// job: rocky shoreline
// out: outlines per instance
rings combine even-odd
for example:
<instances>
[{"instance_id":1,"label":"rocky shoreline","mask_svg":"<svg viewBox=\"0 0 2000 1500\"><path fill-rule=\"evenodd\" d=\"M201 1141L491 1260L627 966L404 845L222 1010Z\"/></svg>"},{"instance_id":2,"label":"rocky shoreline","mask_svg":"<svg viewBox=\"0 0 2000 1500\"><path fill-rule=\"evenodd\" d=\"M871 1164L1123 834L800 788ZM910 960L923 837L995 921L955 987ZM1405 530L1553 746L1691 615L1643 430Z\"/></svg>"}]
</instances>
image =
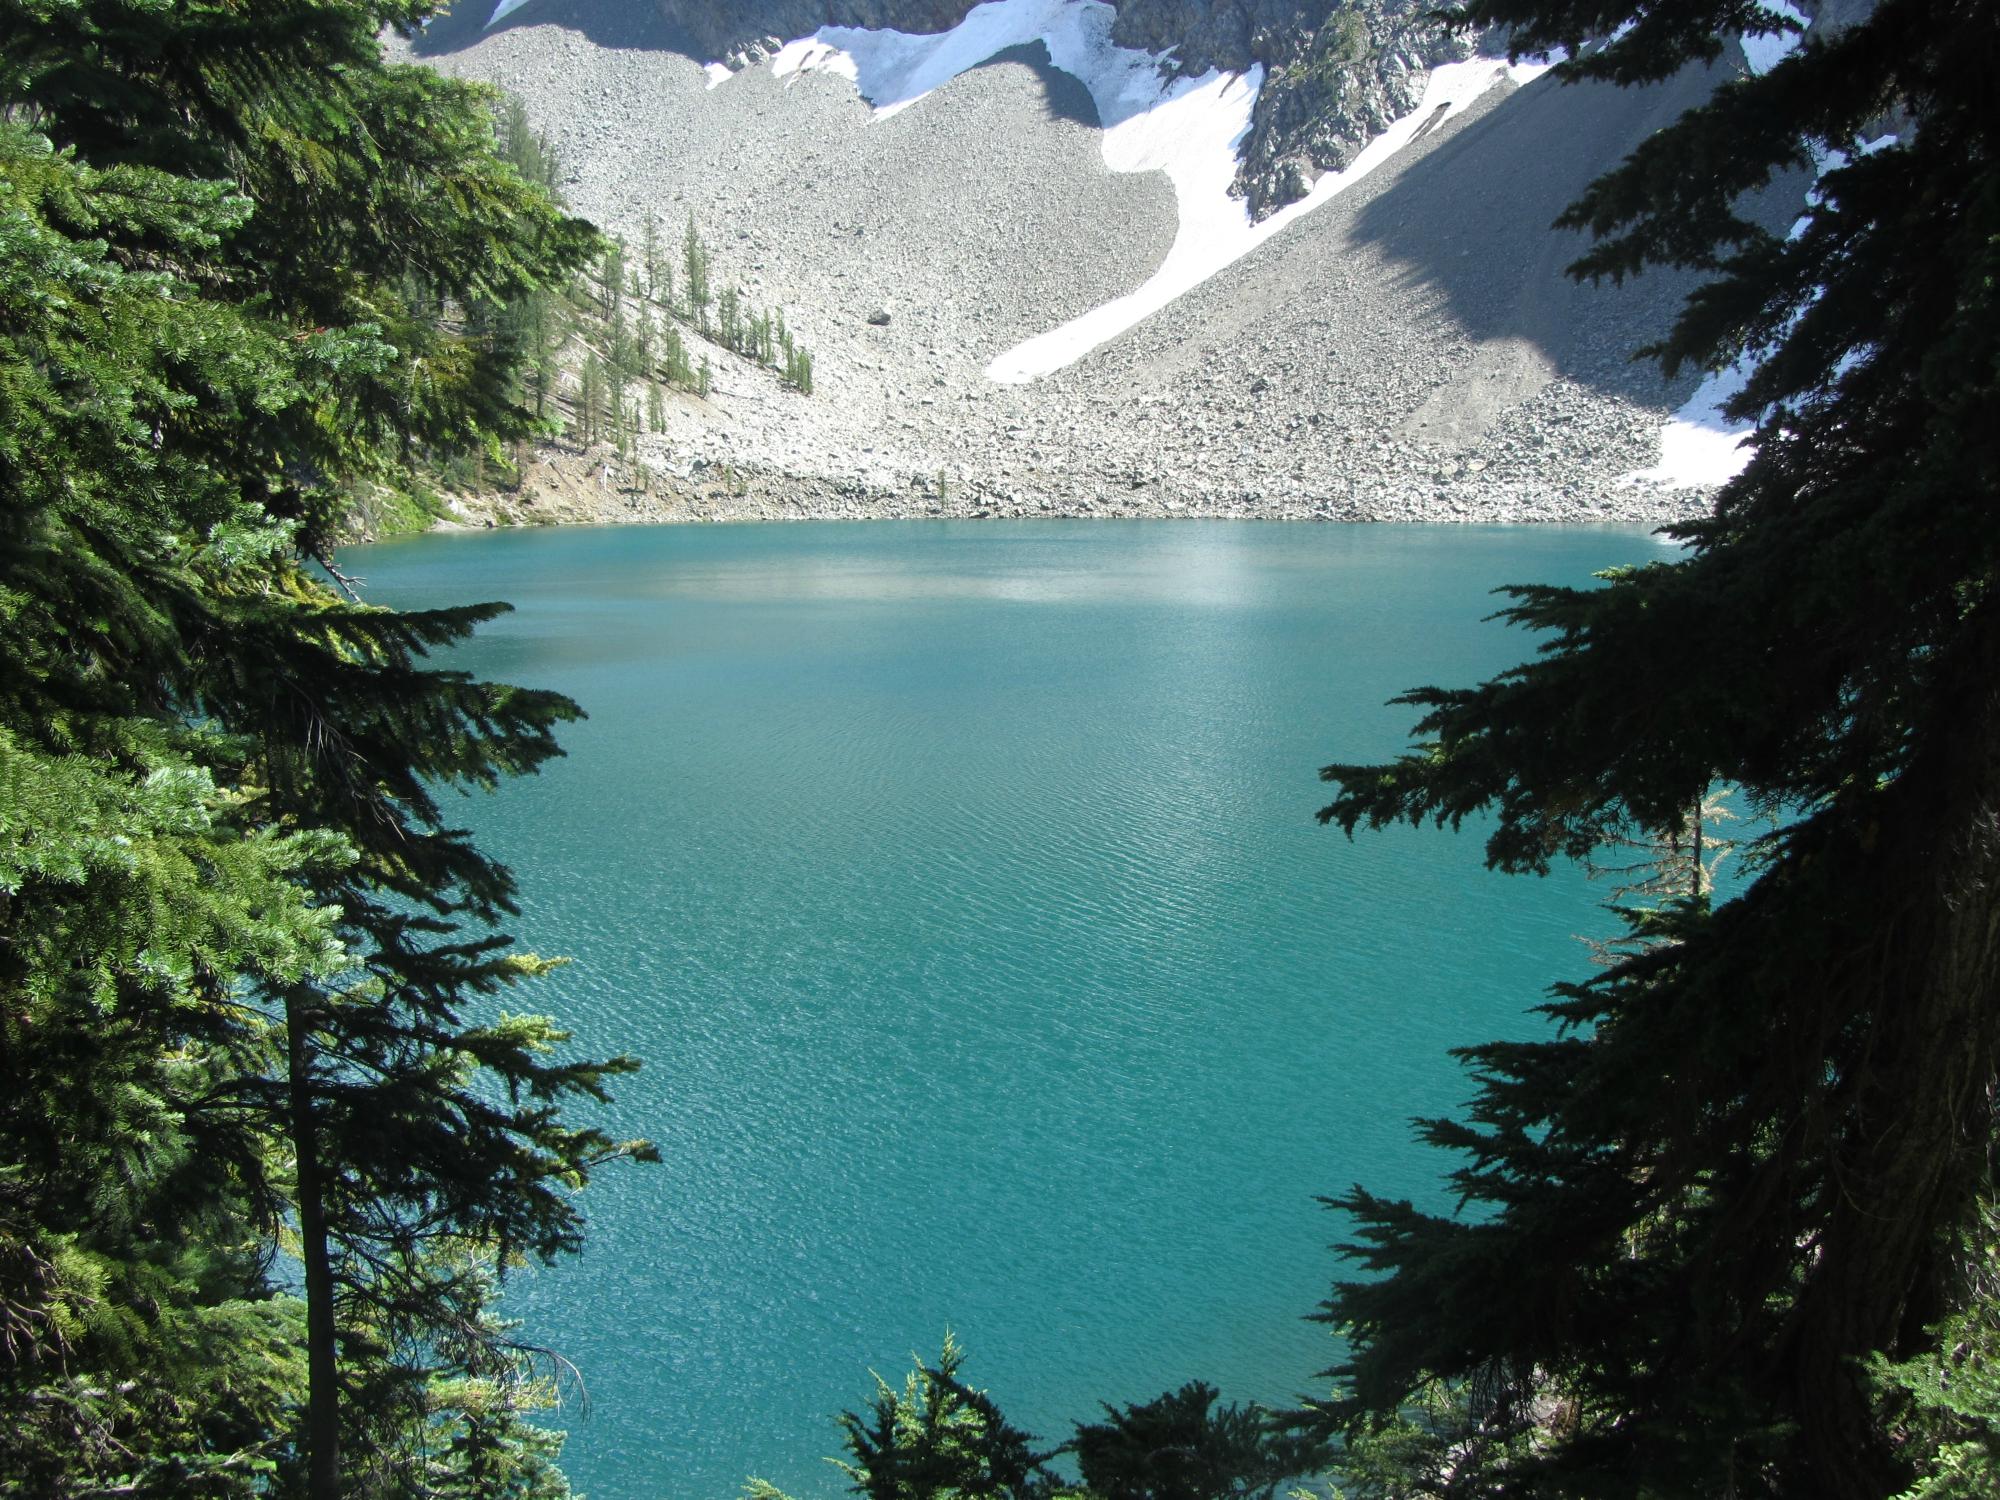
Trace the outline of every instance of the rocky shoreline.
<instances>
[{"instance_id":1,"label":"rocky shoreline","mask_svg":"<svg viewBox=\"0 0 2000 1500\"><path fill-rule=\"evenodd\" d=\"M1063 478L1030 474L1017 483L926 484L916 475L900 486L866 479L764 471L698 459L684 468L660 467L610 451L553 446L539 450L527 463L520 486L450 497L451 516L432 528L446 531L526 526L945 519L1211 519L1369 523L1661 524L1703 513L1710 499L1708 491L1625 488L1604 492L1484 474L1472 466L1413 480L1350 487L1340 494L1300 491L1272 494L1253 486L1195 482L1183 485L1107 480L1080 488Z\"/></svg>"}]
</instances>

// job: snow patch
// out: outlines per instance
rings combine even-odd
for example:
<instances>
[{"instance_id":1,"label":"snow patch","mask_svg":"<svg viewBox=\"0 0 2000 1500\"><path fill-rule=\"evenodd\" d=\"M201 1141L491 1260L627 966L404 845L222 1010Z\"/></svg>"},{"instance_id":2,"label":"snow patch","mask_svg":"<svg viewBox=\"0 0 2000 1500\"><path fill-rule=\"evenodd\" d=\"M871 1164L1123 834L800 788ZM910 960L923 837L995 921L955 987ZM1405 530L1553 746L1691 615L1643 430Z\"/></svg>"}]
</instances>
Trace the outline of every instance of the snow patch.
<instances>
[{"instance_id":1,"label":"snow patch","mask_svg":"<svg viewBox=\"0 0 2000 1500\"><path fill-rule=\"evenodd\" d=\"M1753 452L1747 444L1753 428L1724 416L1720 407L1743 390L1759 356L1747 353L1728 369L1711 374L1662 429L1660 463L1622 476L1623 484L1648 483L1673 487L1716 486L1735 478L1749 462ZM1751 73L1762 76L1797 49L1803 37L1796 31L1778 31L1739 38ZM1808 18L1788 0L1762 0L1762 8L1805 27ZM1836 164L1825 158L1816 160L1816 176ZM1790 232L1795 236L1802 231L1807 220L1800 218Z\"/></svg>"},{"instance_id":2,"label":"snow patch","mask_svg":"<svg viewBox=\"0 0 2000 1500\"><path fill-rule=\"evenodd\" d=\"M710 62L704 65L704 71L708 79L708 88L712 90L724 83L734 76L733 70L726 64L719 62Z\"/></svg>"},{"instance_id":3,"label":"snow patch","mask_svg":"<svg viewBox=\"0 0 2000 1500\"><path fill-rule=\"evenodd\" d=\"M487 29L494 26L507 16L527 4L529 0L498 0L486 24Z\"/></svg>"},{"instance_id":4,"label":"snow patch","mask_svg":"<svg viewBox=\"0 0 2000 1500\"><path fill-rule=\"evenodd\" d=\"M1165 170L1176 191L1181 223L1175 240L1160 268L1139 288L999 355L985 370L990 379L1019 384L1064 367L1128 329L1251 252L1299 218L1320 207L1382 165L1418 135L1464 109L1505 77L1528 82L1551 63L1511 65L1499 60L1479 59L1433 69L1420 105L1370 142L1345 170L1322 175L1305 196L1255 224L1244 202L1228 193L1261 79L1261 69L1237 79L1214 74L1172 85L1153 106L1106 133L1105 160L1116 171Z\"/></svg>"},{"instance_id":5,"label":"snow patch","mask_svg":"<svg viewBox=\"0 0 2000 1500\"><path fill-rule=\"evenodd\" d=\"M1752 453L1746 446L1752 429L1722 417L1720 407L1744 388L1750 367L1740 360L1734 367L1709 375L1662 429L1660 463L1622 475L1621 484L1649 483L1669 487L1718 486L1735 477L1747 464Z\"/></svg>"},{"instance_id":6,"label":"snow patch","mask_svg":"<svg viewBox=\"0 0 2000 1500\"><path fill-rule=\"evenodd\" d=\"M1344 172L1322 176L1304 198L1255 225L1243 201L1229 193L1263 77L1261 66L1239 76L1213 71L1198 77L1167 77L1168 56L1119 47L1109 38L1116 11L1099 0L987 0L950 31L929 35L830 26L781 48L770 65L780 79L820 70L851 81L881 119L897 113L1000 51L1040 42L1056 67L1080 80L1092 95L1104 131L1101 150L1107 167L1116 172L1164 171L1175 190L1179 220L1176 238L1164 261L1140 288L1001 354L985 371L995 381L1020 384L1064 367L1197 286L1380 165L1421 131L1458 112L1503 78L1526 84L1553 64L1544 59L1514 65L1488 58L1435 69L1419 108L1372 142Z\"/></svg>"},{"instance_id":7,"label":"snow patch","mask_svg":"<svg viewBox=\"0 0 2000 1500\"><path fill-rule=\"evenodd\" d=\"M1761 75L1767 73L1800 45L1803 29L1809 24L1807 16L1788 0L1762 0L1762 9L1797 25L1798 31L1776 30L1759 34L1746 33L1740 39L1746 62L1752 74Z\"/></svg>"}]
</instances>

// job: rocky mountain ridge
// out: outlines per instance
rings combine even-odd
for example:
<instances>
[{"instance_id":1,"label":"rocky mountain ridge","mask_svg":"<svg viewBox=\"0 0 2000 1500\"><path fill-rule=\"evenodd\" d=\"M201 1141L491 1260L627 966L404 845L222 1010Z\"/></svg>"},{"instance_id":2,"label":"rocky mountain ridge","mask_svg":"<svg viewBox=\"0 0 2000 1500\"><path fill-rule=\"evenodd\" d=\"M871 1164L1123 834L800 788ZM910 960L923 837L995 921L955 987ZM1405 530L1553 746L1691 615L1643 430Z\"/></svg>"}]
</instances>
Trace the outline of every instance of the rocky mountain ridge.
<instances>
[{"instance_id":1,"label":"rocky mountain ridge","mask_svg":"<svg viewBox=\"0 0 2000 1500\"><path fill-rule=\"evenodd\" d=\"M1103 0L1117 11L1110 37L1122 47L1166 55L1183 74L1263 70L1264 80L1236 185L1259 217L1303 196L1320 173L1345 168L1369 141L1419 102L1428 68L1469 55L1470 45L1438 25L1431 0L1358 0L1338 9L1292 0ZM936 34L958 25L979 0L652 0L660 15L700 55L741 67L763 59L780 43L831 26Z\"/></svg>"}]
</instances>

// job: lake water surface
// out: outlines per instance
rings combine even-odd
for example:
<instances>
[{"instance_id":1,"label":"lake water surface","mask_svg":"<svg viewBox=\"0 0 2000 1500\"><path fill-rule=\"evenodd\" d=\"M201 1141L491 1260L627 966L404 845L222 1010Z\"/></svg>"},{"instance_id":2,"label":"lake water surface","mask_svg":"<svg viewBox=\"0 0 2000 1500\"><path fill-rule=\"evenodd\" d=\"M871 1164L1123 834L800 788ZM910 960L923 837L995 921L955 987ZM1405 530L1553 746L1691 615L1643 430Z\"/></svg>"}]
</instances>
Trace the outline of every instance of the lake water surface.
<instances>
[{"instance_id":1,"label":"lake water surface","mask_svg":"<svg viewBox=\"0 0 2000 1500\"><path fill-rule=\"evenodd\" d=\"M1604 931L1603 892L1569 871L1540 882L1485 873L1478 834L1399 829L1349 840L1314 823L1320 764L1394 754L1414 715L1383 700L1417 683L1467 684L1526 655L1531 639L1481 621L1505 581L1586 582L1595 570L1665 555L1634 530L1166 523L927 523L589 530L428 537L348 553L372 600L406 607L505 598L519 606L455 660L486 676L562 689L591 713L544 775L462 804L464 821L522 876L524 945L575 958L532 995L594 1052L643 1056L603 1123L659 1142L665 1165L609 1172L588 1193L592 1242L581 1259L514 1282L508 1307L586 1374L591 1410L565 1412L571 1478L595 1500L728 1500L754 1472L803 1497L840 1493L833 1413L867 1399L871 1366L894 1380L950 1326L971 1353L967 1371L1018 1423L1057 1441L1100 1400L1137 1401L1199 1376L1233 1399L1287 1400L1339 1355L1327 1329L1305 1322L1337 1272L1338 1221L1314 1201L1354 1182L1436 1204L1443 1159L1411 1142L1409 1117L1452 1110L1471 1090L1446 1048L1537 1029L1525 1012L1552 978L1588 972L1576 934Z\"/></svg>"}]
</instances>

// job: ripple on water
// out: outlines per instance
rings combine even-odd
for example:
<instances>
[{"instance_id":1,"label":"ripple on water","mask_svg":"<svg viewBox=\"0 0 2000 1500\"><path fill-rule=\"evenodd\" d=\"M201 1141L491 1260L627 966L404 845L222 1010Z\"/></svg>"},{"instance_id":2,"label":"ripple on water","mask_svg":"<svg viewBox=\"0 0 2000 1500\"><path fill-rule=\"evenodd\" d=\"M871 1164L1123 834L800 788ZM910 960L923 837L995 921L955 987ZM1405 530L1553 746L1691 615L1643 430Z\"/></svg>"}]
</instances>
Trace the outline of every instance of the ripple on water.
<instances>
[{"instance_id":1,"label":"ripple on water","mask_svg":"<svg viewBox=\"0 0 2000 1500\"><path fill-rule=\"evenodd\" d=\"M837 1493L831 1415L954 1326L1009 1415L1040 1432L1199 1375L1237 1399L1285 1400L1337 1354L1308 1314L1337 1268L1323 1247L1339 1228L1312 1201L1354 1181L1435 1201L1439 1162L1410 1142L1409 1117L1449 1109L1469 1091L1444 1048L1532 1027L1522 1013L1552 976L1581 967L1568 935L1604 926L1579 880L1505 881L1483 873L1476 839L1397 829L1351 842L1313 825L1322 761L1393 753L1411 717L1382 701L1417 682L1467 682L1522 655L1524 642L1480 621L1490 587L1518 578L1573 582L1656 550L1637 532L1068 523L1064 525L707 527L435 539L373 549L363 569L378 601L423 605L502 596L518 604L462 656L475 671L569 690L591 713L545 776L464 806L466 821L522 875L525 940L575 957L536 996L594 1050L638 1053L647 1069L620 1085L609 1128L661 1142L660 1169L608 1173L589 1192L593 1242L580 1261L518 1281L509 1306L588 1374L594 1413L571 1437L570 1472L596 1500L723 1500L754 1471L805 1497Z\"/></svg>"}]
</instances>

